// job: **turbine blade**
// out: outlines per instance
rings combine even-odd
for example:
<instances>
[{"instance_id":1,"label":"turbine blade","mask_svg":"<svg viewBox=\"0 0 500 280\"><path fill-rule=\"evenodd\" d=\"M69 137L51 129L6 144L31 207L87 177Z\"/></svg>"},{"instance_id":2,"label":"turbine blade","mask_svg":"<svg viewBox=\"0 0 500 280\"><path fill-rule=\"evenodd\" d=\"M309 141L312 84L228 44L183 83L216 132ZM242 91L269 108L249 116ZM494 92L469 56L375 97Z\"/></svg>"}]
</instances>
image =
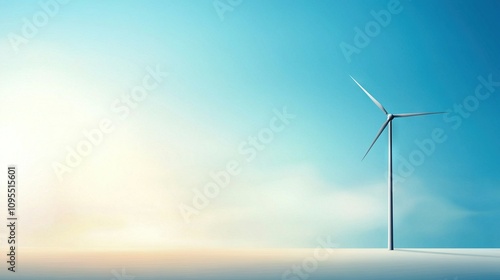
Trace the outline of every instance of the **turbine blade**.
<instances>
[{"instance_id":1,"label":"turbine blade","mask_svg":"<svg viewBox=\"0 0 500 280\"><path fill-rule=\"evenodd\" d=\"M438 114L442 114L446 112L425 112L423 113L413 113L397 114L392 115L395 117L405 117L420 116L425 115Z\"/></svg>"},{"instance_id":2,"label":"turbine blade","mask_svg":"<svg viewBox=\"0 0 500 280\"><path fill-rule=\"evenodd\" d=\"M380 102L379 102L365 89L351 76L350 76L353 81L362 89L375 104L379 109L380 109L387 115L388 113L385 108L384 108Z\"/></svg>"},{"instance_id":3,"label":"turbine blade","mask_svg":"<svg viewBox=\"0 0 500 280\"><path fill-rule=\"evenodd\" d=\"M367 155L377 140L388 124L391 120L390 121L389 119L385 121L382 126L378 132L378 133L374 140L371 144L369 148L363 157L364 158L361 160L365 160L364 159Z\"/></svg>"}]
</instances>

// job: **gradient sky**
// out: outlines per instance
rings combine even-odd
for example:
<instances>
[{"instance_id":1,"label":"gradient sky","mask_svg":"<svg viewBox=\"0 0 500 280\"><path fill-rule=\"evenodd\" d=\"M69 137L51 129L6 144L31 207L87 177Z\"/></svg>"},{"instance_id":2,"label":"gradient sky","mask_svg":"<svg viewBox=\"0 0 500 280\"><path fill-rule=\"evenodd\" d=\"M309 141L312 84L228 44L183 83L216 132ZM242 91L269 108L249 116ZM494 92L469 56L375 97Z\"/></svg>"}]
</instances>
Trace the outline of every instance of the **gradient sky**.
<instances>
[{"instance_id":1,"label":"gradient sky","mask_svg":"<svg viewBox=\"0 0 500 280\"><path fill-rule=\"evenodd\" d=\"M0 1L0 167L15 164L19 167L20 219L23 225L18 233L25 246L80 248L94 247L119 248L224 247L315 247L319 236L330 236L341 247L385 247L387 242L387 136L384 132L365 160L360 160L386 118L348 76L352 75L392 113L447 111L446 115L399 119L394 122L395 175L400 175L405 163L419 148L415 142L430 138L436 129L445 137L404 180L395 182L395 243L397 247L500 247L499 132L500 86L480 101L474 95L480 77L500 81L499 1L399 1L400 12L348 61L341 50L341 43L355 45L356 28L364 29L374 19L371 11L386 10L390 1L286 1L246 0L219 16L212 1L73 1L63 5L16 53L12 44L12 33L21 36L23 25L43 10L38 1ZM68 147L74 147L84 138L82 131L96 128L103 117L111 120L116 128L60 182L53 169L53 162L64 163ZM240 163L241 172L186 225L178 206L191 204L194 193L212 180L210 174L224 169L230 159ZM158 67L170 75L124 120L110 106L141 82L149 67ZM267 127L275 114L284 108L296 117L249 161L237 148ZM455 111L463 104L472 111Z\"/></svg>"}]
</instances>

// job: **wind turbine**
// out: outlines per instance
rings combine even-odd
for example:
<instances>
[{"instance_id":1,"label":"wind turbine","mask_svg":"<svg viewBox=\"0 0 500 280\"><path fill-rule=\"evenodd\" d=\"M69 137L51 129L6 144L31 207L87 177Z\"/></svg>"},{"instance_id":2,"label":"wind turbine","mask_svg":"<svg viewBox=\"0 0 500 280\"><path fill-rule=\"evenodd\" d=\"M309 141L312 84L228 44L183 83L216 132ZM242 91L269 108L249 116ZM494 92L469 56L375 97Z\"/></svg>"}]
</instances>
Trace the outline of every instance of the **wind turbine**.
<instances>
[{"instance_id":1,"label":"wind turbine","mask_svg":"<svg viewBox=\"0 0 500 280\"><path fill-rule=\"evenodd\" d=\"M441 114L445 112L428 112L414 113L394 114L388 113L386 109L365 89L351 76L351 78L366 94L375 104L386 116L387 118L378 132L374 140L363 157L363 159L365 158L381 134L385 129L388 125L388 212L388 250L394 250L393 235L393 187L392 164L392 121L396 118L400 118L418 116L428 115L435 114Z\"/></svg>"}]
</instances>

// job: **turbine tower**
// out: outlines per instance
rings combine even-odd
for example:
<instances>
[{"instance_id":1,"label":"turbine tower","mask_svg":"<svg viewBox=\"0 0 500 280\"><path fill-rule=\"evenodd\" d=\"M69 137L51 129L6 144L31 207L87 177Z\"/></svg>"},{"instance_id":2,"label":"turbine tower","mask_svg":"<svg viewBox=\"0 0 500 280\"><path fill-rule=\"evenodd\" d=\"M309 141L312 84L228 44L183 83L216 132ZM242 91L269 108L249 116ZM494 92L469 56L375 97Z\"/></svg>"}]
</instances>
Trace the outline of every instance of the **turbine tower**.
<instances>
[{"instance_id":1,"label":"turbine tower","mask_svg":"<svg viewBox=\"0 0 500 280\"><path fill-rule=\"evenodd\" d=\"M392 164L392 121L396 118L410 117L417 116L436 114L441 114L445 112L430 112L416 113L394 114L388 113L386 109L365 89L351 76L351 78L366 94L375 104L386 116L387 118L378 132L374 140L363 157L363 159L365 158L381 134L385 129L388 125L388 250L394 250L393 233L393 187Z\"/></svg>"}]
</instances>

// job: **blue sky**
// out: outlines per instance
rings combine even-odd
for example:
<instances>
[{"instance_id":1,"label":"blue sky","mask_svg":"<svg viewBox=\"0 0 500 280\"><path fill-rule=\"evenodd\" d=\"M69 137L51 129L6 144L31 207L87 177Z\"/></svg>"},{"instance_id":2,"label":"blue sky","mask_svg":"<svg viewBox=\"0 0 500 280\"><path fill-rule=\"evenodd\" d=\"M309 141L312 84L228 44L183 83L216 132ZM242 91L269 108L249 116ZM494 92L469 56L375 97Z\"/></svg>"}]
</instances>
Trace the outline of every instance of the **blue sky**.
<instances>
[{"instance_id":1,"label":"blue sky","mask_svg":"<svg viewBox=\"0 0 500 280\"><path fill-rule=\"evenodd\" d=\"M395 182L395 236L396 247L500 247L498 161L500 150L496 140L500 128L498 108L500 87L482 88L483 100L474 97L481 78L500 81L498 1L385 1L244 1L219 16L213 1L73 1L60 7L29 41L13 48L12 33L22 37L23 17L30 21L44 8L36 1L0 1L1 73L4 81L0 87L3 135L15 135L2 138L2 165L16 163L24 169L25 197L33 206L20 209L30 225L23 233L31 246L119 246L314 247L317 236L331 235L341 247L386 247L386 204L387 136L384 132L364 162L361 158L386 118L348 76L352 75L392 113L448 111L447 115L395 120L394 129L395 172L419 148L415 142L430 138L436 128L445 137L404 180ZM64 162L67 146L74 146L82 140L81 130L93 128L105 117L111 119L117 128L61 182L54 173L53 162ZM229 159L242 163L241 172L186 226L178 207L191 203L194 189L200 189L211 180L210 174L224 168ZM140 82L150 67L169 72L169 77L142 102L125 121L120 119L109 106ZM237 147L269 126L269 122L284 108L295 117L248 163ZM364 30L381 10L388 11L388 5L397 5L398 12L356 53L346 58L340 44L355 45L356 27ZM461 115L456 108L460 103L466 109ZM37 223L42 216L52 222Z\"/></svg>"}]
</instances>

